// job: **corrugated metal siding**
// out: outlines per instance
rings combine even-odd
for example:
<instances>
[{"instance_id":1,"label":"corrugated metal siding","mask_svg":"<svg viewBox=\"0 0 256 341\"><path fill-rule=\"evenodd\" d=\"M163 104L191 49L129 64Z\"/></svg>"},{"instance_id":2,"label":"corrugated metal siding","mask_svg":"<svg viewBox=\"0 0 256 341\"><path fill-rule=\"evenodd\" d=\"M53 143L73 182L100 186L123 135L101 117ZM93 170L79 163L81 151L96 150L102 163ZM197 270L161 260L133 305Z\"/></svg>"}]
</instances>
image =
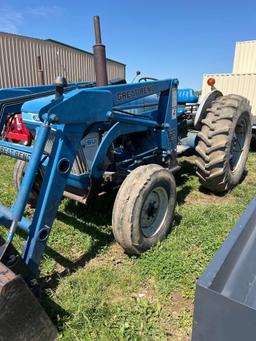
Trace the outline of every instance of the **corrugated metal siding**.
<instances>
[{"instance_id":1,"label":"corrugated metal siding","mask_svg":"<svg viewBox=\"0 0 256 341\"><path fill-rule=\"evenodd\" d=\"M89 53L85 52L53 42L37 39L9 34L0 32L0 88L5 87L13 87L35 85L39 85L39 79L37 71L37 62L36 57L40 54L46 84L51 84L58 75L63 75L67 78L68 82L89 81L95 79L93 56ZM111 60L107 60L107 66L108 78L111 79L119 77L125 78L125 65Z\"/></svg>"},{"instance_id":2,"label":"corrugated metal siding","mask_svg":"<svg viewBox=\"0 0 256 341\"><path fill-rule=\"evenodd\" d=\"M254 40L252 41L247 41L237 42L236 44L234 60L233 69L233 73L235 74L256 73L256 41Z\"/></svg>"},{"instance_id":3,"label":"corrugated metal siding","mask_svg":"<svg viewBox=\"0 0 256 341\"><path fill-rule=\"evenodd\" d=\"M256 115L256 73L254 74L205 74L203 78L202 91L202 96L204 96L210 91L210 87L207 84L207 79L212 77L216 80L215 87L221 91L222 91L224 95L231 94L237 94L248 98L252 107L252 111L253 115Z\"/></svg>"}]
</instances>

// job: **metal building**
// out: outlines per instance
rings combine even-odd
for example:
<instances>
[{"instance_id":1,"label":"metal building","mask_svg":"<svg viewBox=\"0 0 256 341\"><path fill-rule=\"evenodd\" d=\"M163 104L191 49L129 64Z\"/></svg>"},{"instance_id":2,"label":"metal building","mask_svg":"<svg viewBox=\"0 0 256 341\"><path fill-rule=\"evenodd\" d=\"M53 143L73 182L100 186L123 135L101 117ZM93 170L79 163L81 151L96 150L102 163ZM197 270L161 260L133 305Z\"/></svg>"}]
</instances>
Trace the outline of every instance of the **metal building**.
<instances>
[{"instance_id":1,"label":"metal building","mask_svg":"<svg viewBox=\"0 0 256 341\"><path fill-rule=\"evenodd\" d=\"M215 78L216 82L215 87L222 91L224 95L232 93L236 94L241 95L249 99L252 107L252 112L255 117L256 115L256 40L252 41L247 41L237 42L236 45L233 66L233 72L224 74L203 74L202 97L210 91L210 88L207 84L207 79L211 77Z\"/></svg>"},{"instance_id":2,"label":"metal building","mask_svg":"<svg viewBox=\"0 0 256 341\"><path fill-rule=\"evenodd\" d=\"M24 86L32 86L41 84L42 70L45 84L51 84L58 75L62 75L66 77L69 82L90 81L95 79L93 54L53 40L44 40L0 32L0 88ZM107 58L107 65L108 79L119 78L117 77L125 78L125 64ZM38 63L38 56L40 56L41 66Z\"/></svg>"}]
</instances>

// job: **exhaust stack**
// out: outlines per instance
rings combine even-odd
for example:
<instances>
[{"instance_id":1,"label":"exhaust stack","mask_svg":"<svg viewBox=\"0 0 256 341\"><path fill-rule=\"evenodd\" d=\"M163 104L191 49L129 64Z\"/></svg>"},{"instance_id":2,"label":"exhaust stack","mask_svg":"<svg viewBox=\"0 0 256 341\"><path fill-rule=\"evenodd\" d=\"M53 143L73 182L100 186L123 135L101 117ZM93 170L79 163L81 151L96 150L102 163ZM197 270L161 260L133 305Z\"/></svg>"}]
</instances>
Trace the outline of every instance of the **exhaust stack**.
<instances>
[{"instance_id":1,"label":"exhaust stack","mask_svg":"<svg viewBox=\"0 0 256 341\"><path fill-rule=\"evenodd\" d=\"M100 24L100 20L99 16L94 16L94 21L95 39L96 43L93 47L94 57L94 65L96 77L96 86L104 86L108 85L107 71L106 64L106 57L105 46L106 45L102 44L101 35Z\"/></svg>"}]
</instances>

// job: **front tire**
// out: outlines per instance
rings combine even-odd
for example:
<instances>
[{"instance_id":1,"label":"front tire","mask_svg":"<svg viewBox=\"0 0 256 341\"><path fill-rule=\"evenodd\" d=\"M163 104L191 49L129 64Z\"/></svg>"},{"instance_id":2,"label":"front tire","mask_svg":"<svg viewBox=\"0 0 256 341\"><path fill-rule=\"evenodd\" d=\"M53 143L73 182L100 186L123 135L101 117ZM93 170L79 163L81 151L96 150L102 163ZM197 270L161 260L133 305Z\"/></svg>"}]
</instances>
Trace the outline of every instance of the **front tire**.
<instances>
[{"instance_id":1,"label":"front tire","mask_svg":"<svg viewBox=\"0 0 256 341\"><path fill-rule=\"evenodd\" d=\"M244 171L250 146L252 125L251 116L251 108L247 99L237 95L227 95L216 99L205 117L202 121L202 128L198 135L198 144L196 148L198 156L196 163L198 176L203 187L213 192L218 193L227 191L239 183Z\"/></svg>"},{"instance_id":2,"label":"front tire","mask_svg":"<svg viewBox=\"0 0 256 341\"><path fill-rule=\"evenodd\" d=\"M159 241L163 240L170 230L173 218L176 201L176 186L174 177L168 170L158 165L150 164L151 165L141 166L137 168L129 174L122 184L118 192L114 205L112 217L112 226L114 235L116 240L122 247L126 253L132 255L141 253L155 245Z\"/></svg>"},{"instance_id":3,"label":"front tire","mask_svg":"<svg viewBox=\"0 0 256 341\"><path fill-rule=\"evenodd\" d=\"M27 166L27 162L22 160L18 160L15 165L13 172L13 183L15 187L17 192L19 191L22 180L26 171ZM43 180L43 176L41 172L39 170L36 175L35 181L32 188L29 198L28 203L33 209L34 207L35 209L38 198L40 191L41 185Z\"/></svg>"}]
</instances>

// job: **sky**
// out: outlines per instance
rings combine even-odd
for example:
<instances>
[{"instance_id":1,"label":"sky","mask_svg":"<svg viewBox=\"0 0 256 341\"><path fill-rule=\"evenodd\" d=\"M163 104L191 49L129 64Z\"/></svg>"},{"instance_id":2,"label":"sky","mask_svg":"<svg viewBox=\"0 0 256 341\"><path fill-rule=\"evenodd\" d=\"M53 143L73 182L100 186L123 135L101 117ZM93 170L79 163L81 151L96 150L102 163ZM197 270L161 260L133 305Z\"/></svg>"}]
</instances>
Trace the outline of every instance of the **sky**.
<instances>
[{"instance_id":1,"label":"sky","mask_svg":"<svg viewBox=\"0 0 256 341\"><path fill-rule=\"evenodd\" d=\"M197 90L201 89L203 73L227 73L232 72L233 59L236 41L256 40L256 0L233 1L217 0L212 1L190 0L129 0L63 0L59 1L49 0L34 1L12 0L5 1L0 0L0 31L14 33L44 39L54 39L90 52L94 43L93 16L98 14L101 19L102 38L107 50L107 57L126 64L126 76L128 82L132 80L136 70L140 70L143 76L149 76L161 79L172 78L178 78L182 87L191 87Z\"/></svg>"}]
</instances>

